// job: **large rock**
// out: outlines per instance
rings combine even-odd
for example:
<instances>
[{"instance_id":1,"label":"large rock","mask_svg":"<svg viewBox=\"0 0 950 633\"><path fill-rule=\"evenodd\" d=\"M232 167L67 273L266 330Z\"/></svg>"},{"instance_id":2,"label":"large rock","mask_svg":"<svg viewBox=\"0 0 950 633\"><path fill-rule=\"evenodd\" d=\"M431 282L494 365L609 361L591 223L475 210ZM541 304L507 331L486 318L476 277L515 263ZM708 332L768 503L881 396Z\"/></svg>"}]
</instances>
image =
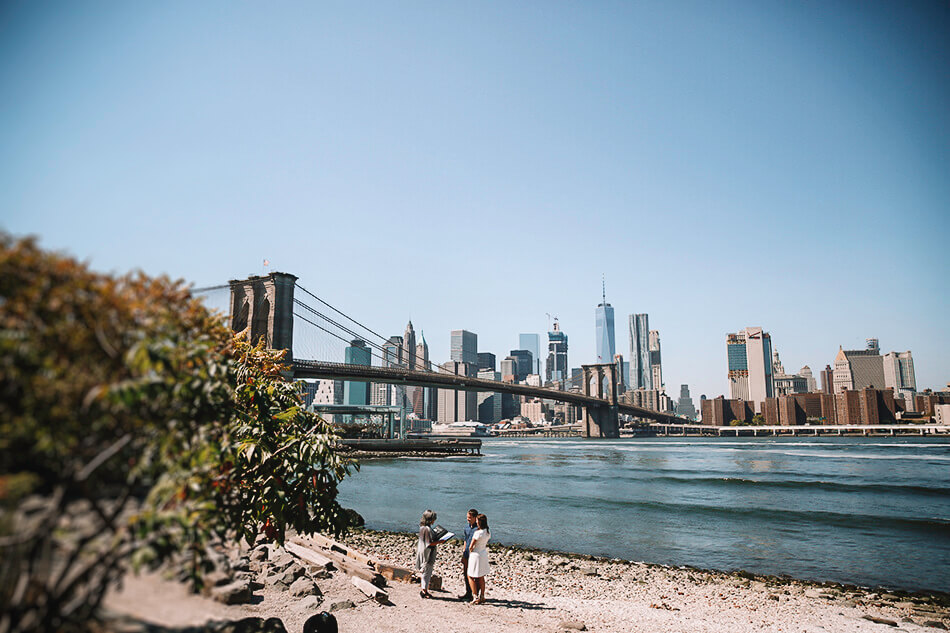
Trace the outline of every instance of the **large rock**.
<instances>
[{"instance_id":1,"label":"large rock","mask_svg":"<svg viewBox=\"0 0 950 633\"><path fill-rule=\"evenodd\" d=\"M250 584L246 581L237 581L223 586L215 587L211 590L211 597L217 601L230 605L233 604L241 604L250 602L252 595Z\"/></svg>"},{"instance_id":2,"label":"large rock","mask_svg":"<svg viewBox=\"0 0 950 633\"><path fill-rule=\"evenodd\" d=\"M243 556L229 562L232 571L249 571L249 566L250 560L247 556Z\"/></svg>"},{"instance_id":3,"label":"large rock","mask_svg":"<svg viewBox=\"0 0 950 633\"><path fill-rule=\"evenodd\" d=\"M355 608L356 604L349 600L343 600L345 601L336 602L330 605L328 612L332 612L351 608Z\"/></svg>"},{"instance_id":4,"label":"large rock","mask_svg":"<svg viewBox=\"0 0 950 633\"><path fill-rule=\"evenodd\" d=\"M303 576L293 581L289 588L291 595L298 597L316 594L320 594L319 590L313 581L305 576Z\"/></svg>"},{"instance_id":5,"label":"large rock","mask_svg":"<svg viewBox=\"0 0 950 633\"><path fill-rule=\"evenodd\" d=\"M271 565L274 569L279 571L284 569L295 563L296 559L290 554L286 552L283 552L271 560Z\"/></svg>"},{"instance_id":6,"label":"large rock","mask_svg":"<svg viewBox=\"0 0 950 633\"><path fill-rule=\"evenodd\" d=\"M343 511L347 527L363 527L365 524L365 520L357 511L348 508L344 508Z\"/></svg>"},{"instance_id":7,"label":"large rock","mask_svg":"<svg viewBox=\"0 0 950 633\"><path fill-rule=\"evenodd\" d=\"M565 630L586 631L587 629L585 623L580 621L573 621L568 620L564 621L561 621L559 625L559 629Z\"/></svg>"},{"instance_id":8,"label":"large rock","mask_svg":"<svg viewBox=\"0 0 950 633\"><path fill-rule=\"evenodd\" d=\"M282 572L277 575L277 581L286 585L289 586L293 584L295 580L305 575L305 570L301 565L294 563L289 566Z\"/></svg>"},{"instance_id":9,"label":"large rock","mask_svg":"<svg viewBox=\"0 0 950 633\"><path fill-rule=\"evenodd\" d=\"M323 597L320 595L309 595L304 598L298 603L300 610L307 612L316 610L323 603Z\"/></svg>"}]
</instances>

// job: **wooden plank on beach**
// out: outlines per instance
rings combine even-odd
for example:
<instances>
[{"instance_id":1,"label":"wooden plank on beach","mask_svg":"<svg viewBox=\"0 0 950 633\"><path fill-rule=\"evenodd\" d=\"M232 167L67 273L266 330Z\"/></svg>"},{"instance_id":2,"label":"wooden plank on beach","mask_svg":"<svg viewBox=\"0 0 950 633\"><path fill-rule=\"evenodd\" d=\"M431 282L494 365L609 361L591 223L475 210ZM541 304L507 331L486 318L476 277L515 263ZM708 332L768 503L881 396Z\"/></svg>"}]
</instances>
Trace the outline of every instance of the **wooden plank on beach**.
<instances>
[{"instance_id":1,"label":"wooden plank on beach","mask_svg":"<svg viewBox=\"0 0 950 633\"><path fill-rule=\"evenodd\" d=\"M322 554L330 560L336 568L341 570L348 575L358 577L378 586L385 586L385 578L375 570L375 568L365 563L353 559L335 550L330 550L322 546L318 543L314 543L311 537L294 536L290 541L308 548L316 547L322 550Z\"/></svg>"},{"instance_id":2,"label":"wooden plank on beach","mask_svg":"<svg viewBox=\"0 0 950 633\"><path fill-rule=\"evenodd\" d=\"M380 602L389 602L388 593L365 580L354 576L352 579L352 584L360 590L364 594Z\"/></svg>"},{"instance_id":3,"label":"wooden plank on beach","mask_svg":"<svg viewBox=\"0 0 950 633\"><path fill-rule=\"evenodd\" d=\"M286 541L284 547L287 551L310 564L326 569L333 569L333 561L329 558L317 552L312 549L291 541Z\"/></svg>"},{"instance_id":4,"label":"wooden plank on beach","mask_svg":"<svg viewBox=\"0 0 950 633\"><path fill-rule=\"evenodd\" d=\"M419 579L412 570L406 568L377 562L375 565L376 570L385 578L391 581L407 583L412 583Z\"/></svg>"},{"instance_id":5,"label":"wooden plank on beach","mask_svg":"<svg viewBox=\"0 0 950 633\"><path fill-rule=\"evenodd\" d=\"M356 561L372 566L374 562L369 556L353 548L340 543L321 534L316 533L309 536L312 542L324 549L337 552Z\"/></svg>"}]
</instances>

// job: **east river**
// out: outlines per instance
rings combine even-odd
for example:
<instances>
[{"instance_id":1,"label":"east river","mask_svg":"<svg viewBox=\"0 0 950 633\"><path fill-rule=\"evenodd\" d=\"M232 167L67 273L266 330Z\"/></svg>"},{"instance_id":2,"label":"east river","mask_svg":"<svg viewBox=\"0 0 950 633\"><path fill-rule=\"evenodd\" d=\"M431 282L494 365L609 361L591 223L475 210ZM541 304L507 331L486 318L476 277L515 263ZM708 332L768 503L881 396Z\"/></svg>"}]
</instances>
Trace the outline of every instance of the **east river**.
<instances>
[{"instance_id":1,"label":"east river","mask_svg":"<svg viewBox=\"0 0 950 633\"><path fill-rule=\"evenodd\" d=\"M723 570L741 570L900 589L950 591L950 441L944 439L903 438L661 438L608 441L552 438L484 440L481 458L365 460L360 471L341 484L340 503L361 512L370 528L403 531L417 531L419 516L428 507L438 512L438 523L459 533L469 506L488 515L494 541L641 561Z\"/></svg>"}]
</instances>

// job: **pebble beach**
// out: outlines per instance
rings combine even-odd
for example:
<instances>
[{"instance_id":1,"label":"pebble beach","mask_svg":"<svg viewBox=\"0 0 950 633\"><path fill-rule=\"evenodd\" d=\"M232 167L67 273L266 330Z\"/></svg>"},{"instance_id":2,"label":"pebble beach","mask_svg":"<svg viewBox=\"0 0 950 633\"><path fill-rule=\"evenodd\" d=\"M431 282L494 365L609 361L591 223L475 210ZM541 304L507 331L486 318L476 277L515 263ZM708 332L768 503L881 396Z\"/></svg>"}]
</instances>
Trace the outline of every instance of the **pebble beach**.
<instances>
[{"instance_id":1,"label":"pebble beach","mask_svg":"<svg viewBox=\"0 0 950 633\"><path fill-rule=\"evenodd\" d=\"M433 591L434 599L421 600L418 585L392 582L386 587L390 603L385 605L366 598L341 571L314 580L315 589L312 595L295 596L284 586L268 581L263 570L253 602L226 606L201 595L189 594L184 586L155 574L128 577L122 589L112 593L106 603L111 610L167 626L195 625L205 621L249 617L280 617L288 631L299 631L310 614L330 609L339 620L340 631L375 631L399 633L494 631L510 631L693 632L793 631L797 632L932 631L950 628L950 595L939 593L908 594L828 583L815 583L783 577L759 576L744 572L726 573L503 546L490 544L492 571L488 578L486 605L471 605L456 598L464 590L459 572L461 544L456 540L440 547L435 573L443 578L443 591ZM355 529L344 542L379 561L411 568L417 539L410 534Z\"/></svg>"}]
</instances>

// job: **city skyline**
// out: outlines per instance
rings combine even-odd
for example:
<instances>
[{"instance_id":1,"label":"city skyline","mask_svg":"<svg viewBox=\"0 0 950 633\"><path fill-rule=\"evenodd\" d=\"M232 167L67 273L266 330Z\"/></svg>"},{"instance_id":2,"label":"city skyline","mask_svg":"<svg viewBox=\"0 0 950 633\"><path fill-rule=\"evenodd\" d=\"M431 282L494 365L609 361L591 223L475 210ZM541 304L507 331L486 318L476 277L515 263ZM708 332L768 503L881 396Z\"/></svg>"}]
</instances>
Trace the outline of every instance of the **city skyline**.
<instances>
[{"instance_id":1,"label":"city skyline","mask_svg":"<svg viewBox=\"0 0 950 633\"><path fill-rule=\"evenodd\" d=\"M32 3L7 4L0 22L0 79L12 95L0 115L0 227L16 235L37 234L43 247L66 250L100 270L166 273L206 287L261 271L265 259L389 335L401 333L409 316L428 336L433 361L449 360L448 331L465 327L479 335L479 347L500 355L519 346L518 333L547 333L554 315L570 338L570 366L596 359L592 314L605 270L611 278L611 303L619 316L646 312L662 334L664 379L669 387L688 383L694 398L725 394L723 335L753 323L770 332L788 368L833 366L837 349L861 349L865 338L878 337L887 350L913 350L917 388L942 388L950 378L946 280L950 259L940 240L950 226L950 185L945 176L949 139L947 7L759 4L745 6L603 5L584 8L492 5L480 13L459 6L421 7L318 7L290 2L279 10L239 5L153 5L146 9L87 3L50 11ZM901 249L901 263L867 254L873 249ZM860 273L828 275L833 259ZM396 217L406 237L399 242L387 228ZM615 343L629 363L629 343L622 334Z\"/></svg>"}]
</instances>

